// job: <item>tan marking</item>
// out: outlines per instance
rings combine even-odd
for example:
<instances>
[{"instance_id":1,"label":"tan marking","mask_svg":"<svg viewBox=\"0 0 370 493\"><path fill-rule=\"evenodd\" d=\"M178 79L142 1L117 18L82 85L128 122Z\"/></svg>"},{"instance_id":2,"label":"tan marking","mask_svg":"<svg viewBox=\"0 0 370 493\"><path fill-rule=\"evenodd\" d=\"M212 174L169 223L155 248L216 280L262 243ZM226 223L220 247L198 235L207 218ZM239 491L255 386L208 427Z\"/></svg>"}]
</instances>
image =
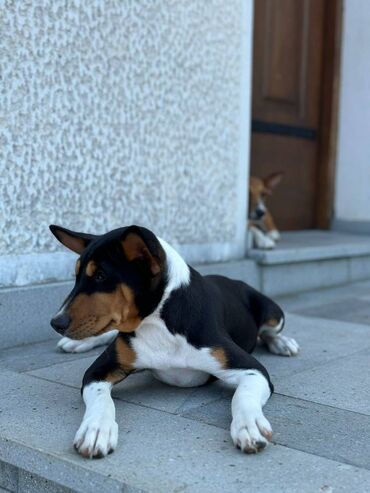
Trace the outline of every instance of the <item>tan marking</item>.
<instances>
[{"instance_id":1,"label":"tan marking","mask_svg":"<svg viewBox=\"0 0 370 493\"><path fill-rule=\"evenodd\" d=\"M104 379L104 380L109 382L113 384L115 384L127 378L131 372L132 371L126 371L118 369L117 369L108 373Z\"/></svg>"},{"instance_id":2,"label":"tan marking","mask_svg":"<svg viewBox=\"0 0 370 493\"><path fill-rule=\"evenodd\" d=\"M212 349L211 353L218 361L221 365L222 368L226 368L227 366L227 357L225 352L223 348L219 347L217 348Z\"/></svg>"},{"instance_id":3,"label":"tan marking","mask_svg":"<svg viewBox=\"0 0 370 493\"><path fill-rule=\"evenodd\" d=\"M80 259L78 259L75 266L75 275L78 276L80 269L81 263Z\"/></svg>"},{"instance_id":4,"label":"tan marking","mask_svg":"<svg viewBox=\"0 0 370 493\"><path fill-rule=\"evenodd\" d=\"M108 374L105 379L113 384L114 384L125 379L131 372L135 370L134 365L135 360L136 362L136 355L135 351L131 348L127 342L118 337L115 342L115 348L117 356L119 367Z\"/></svg>"},{"instance_id":5,"label":"tan marking","mask_svg":"<svg viewBox=\"0 0 370 493\"><path fill-rule=\"evenodd\" d=\"M263 197L267 192L264 185L263 180L259 178L251 176L249 182L249 211L253 211L261 201Z\"/></svg>"},{"instance_id":6,"label":"tan marking","mask_svg":"<svg viewBox=\"0 0 370 493\"><path fill-rule=\"evenodd\" d=\"M274 338L282 329L280 326L282 319L276 320L278 319L273 318L268 320L259 328L259 334L258 334L262 340L265 340L272 337ZM279 330L279 332L276 331Z\"/></svg>"},{"instance_id":7,"label":"tan marking","mask_svg":"<svg viewBox=\"0 0 370 493\"><path fill-rule=\"evenodd\" d=\"M160 273L161 269L160 263L159 259L156 259L150 252L145 243L140 236L134 233L129 233L126 237L121 243L125 254L128 260L131 261L142 258L146 260L149 266L151 271L154 276Z\"/></svg>"},{"instance_id":8,"label":"tan marking","mask_svg":"<svg viewBox=\"0 0 370 493\"><path fill-rule=\"evenodd\" d=\"M249 211L253 211L261 201L264 202L265 195L271 195L273 190L280 182L283 176L283 172L277 172L271 174L263 179L254 176L250 176L249 181ZM270 212L266 208L266 212L264 217L262 218L262 222L264 225L267 231L276 230L273 218ZM257 223L261 222L260 219Z\"/></svg>"},{"instance_id":9,"label":"tan marking","mask_svg":"<svg viewBox=\"0 0 370 493\"><path fill-rule=\"evenodd\" d=\"M86 267L86 271L85 269L86 274L88 277L92 277L95 273L97 269L97 266L95 262L93 261L89 261Z\"/></svg>"},{"instance_id":10,"label":"tan marking","mask_svg":"<svg viewBox=\"0 0 370 493\"><path fill-rule=\"evenodd\" d=\"M116 352L119 364L121 368L125 371L130 371L134 370L134 363L136 360L136 353L122 338L118 337L115 344L116 346Z\"/></svg>"},{"instance_id":11,"label":"tan marking","mask_svg":"<svg viewBox=\"0 0 370 493\"><path fill-rule=\"evenodd\" d=\"M136 329L141 322L135 302L135 298L133 292L128 286L121 284L111 293L94 293L90 295L82 293L76 296L70 304L68 309L68 313L71 318L71 323L69 328L65 335L75 339L81 339L95 335L99 335L109 330L113 327L123 332L130 332Z\"/></svg>"},{"instance_id":12,"label":"tan marking","mask_svg":"<svg viewBox=\"0 0 370 493\"><path fill-rule=\"evenodd\" d=\"M255 196L259 198L261 194L265 192L265 186L263 180L257 177L251 176L249 182L249 188L251 193Z\"/></svg>"}]
</instances>

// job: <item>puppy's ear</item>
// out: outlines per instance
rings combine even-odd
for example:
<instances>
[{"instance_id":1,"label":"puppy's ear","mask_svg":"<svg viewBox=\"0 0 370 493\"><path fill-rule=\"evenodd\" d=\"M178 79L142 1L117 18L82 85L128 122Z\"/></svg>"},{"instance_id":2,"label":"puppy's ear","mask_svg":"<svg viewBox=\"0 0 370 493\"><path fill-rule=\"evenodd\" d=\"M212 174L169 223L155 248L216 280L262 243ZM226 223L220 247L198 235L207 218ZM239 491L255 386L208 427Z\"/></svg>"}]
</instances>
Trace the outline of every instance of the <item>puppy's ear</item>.
<instances>
[{"instance_id":1,"label":"puppy's ear","mask_svg":"<svg viewBox=\"0 0 370 493\"><path fill-rule=\"evenodd\" d=\"M284 173L285 172L275 172L264 178L263 182L266 189L271 192L281 181L283 177Z\"/></svg>"},{"instance_id":2,"label":"puppy's ear","mask_svg":"<svg viewBox=\"0 0 370 493\"><path fill-rule=\"evenodd\" d=\"M165 259L165 253L156 236L150 231L143 227L134 225L127 228L121 239L121 244L125 255L128 261L135 262L149 272L150 276L154 277L161 273L164 267Z\"/></svg>"},{"instance_id":3,"label":"puppy's ear","mask_svg":"<svg viewBox=\"0 0 370 493\"><path fill-rule=\"evenodd\" d=\"M92 240L97 238L99 236L94 235L71 231L62 227L55 225L50 225L49 227L54 236L65 246L69 249L79 254L81 254L86 247Z\"/></svg>"}]
</instances>

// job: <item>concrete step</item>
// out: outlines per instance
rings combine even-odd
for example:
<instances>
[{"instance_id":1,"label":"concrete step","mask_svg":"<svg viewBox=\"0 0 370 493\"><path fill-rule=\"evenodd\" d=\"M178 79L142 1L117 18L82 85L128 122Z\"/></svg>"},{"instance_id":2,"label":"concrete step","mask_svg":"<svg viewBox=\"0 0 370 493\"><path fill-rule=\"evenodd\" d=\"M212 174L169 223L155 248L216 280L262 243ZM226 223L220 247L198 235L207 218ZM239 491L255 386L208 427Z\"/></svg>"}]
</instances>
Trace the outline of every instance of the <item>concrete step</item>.
<instances>
[{"instance_id":1,"label":"concrete step","mask_svg":"<svg viewBox=\"0 0 370 493\"><path fill-rule=\"evenodd\" d=\"M249 258L222 263L195 266L203 274L217 273L245 281L265 293L274 297L347 284L351 282L370 279L370 237L323 231L305 231L283 234L283 238L275 250L270 251L252 250L248 252ZM0 289L0 319L2 323L0 334L0 348L4 348L49 339L53 334L48 322L52 315L60 305L72 287L72 282L49 283L19 288Z\"/></svg>"},{"instance_id":2,"label":"concrete step","mask_svg":"<svg viewBox=\"0 0 370 493\"><path fill-rule=\"evenodd\" d=\"M120 432L119 445L115 453L102 460L83 459L73 450L72 440L84 412L79 390L83 372L95 358L96 354L75 355L56 352L55 340L2 351L0 381L0 488L19 493L116 492L196 492L235 493L245 491L264 493L278 491L282 493L334 491L340 493L351 491L362 493L370 491L370 445L365 432L370 426L369 400L360 375L366 374L370 352L369 326L287 315L286 334L295 337L301 345L303 351L295 358L284 358L272 355L259 348L256 356L270 371L277 391L264 409L266 416L271 422L275 432L273 445L257 456L243 455L233 447L229 435L231 390L218 382L203 387L182 389L161 384L148 372L133 375L113 390ZM337 386L337 376L340 372L341 386Z\"/></svg>"},{"instance_id":3,"label":"concrete step","mask_svg":"<svg viewBox=\"0 0 370 493\"><path fill-rule=\"evenodd\" d=\"M49 322L53 314L62 303L72 286L72 282L65 282L61 283L47 283L38 285L23 287L8 288L0 290L0 318L1 322L0 339L0 348L4 348L50 339L53 335L53 331L50 326Z\"/></svg>"},{"instance_id":4,"label":"concrete step","mask_svg":"<svg viewBox=\"0 0 370 493\"><path fill-rule=\"evenodd\" d=\"M346 234L336 232L311 230L309 231L289 232L283 233L282 239L274 250L252 250L248 251L248 257L256 262L259 279L259 289L272 297L331 287L353 282L370 279L370 236Z\"/></svg>"},{"instance_id":5,"label":"concrete step","mask_svg":"<svg viewBox=\"0 0 370 493\"><path fill-rule=\"evenodd\" d=\"M331 231L317 230L307 230L305 231L286 232L282 233L282 239L277 243L277 247L272 250L263 250L253 249L249 251L249 257L255 259L261 264L268 265L294 263L298 263L306 261L327 260L338 258L351 258L366 257L370 255L370 236L360 235L356 235Z\"/></svg>"}]
</instances>

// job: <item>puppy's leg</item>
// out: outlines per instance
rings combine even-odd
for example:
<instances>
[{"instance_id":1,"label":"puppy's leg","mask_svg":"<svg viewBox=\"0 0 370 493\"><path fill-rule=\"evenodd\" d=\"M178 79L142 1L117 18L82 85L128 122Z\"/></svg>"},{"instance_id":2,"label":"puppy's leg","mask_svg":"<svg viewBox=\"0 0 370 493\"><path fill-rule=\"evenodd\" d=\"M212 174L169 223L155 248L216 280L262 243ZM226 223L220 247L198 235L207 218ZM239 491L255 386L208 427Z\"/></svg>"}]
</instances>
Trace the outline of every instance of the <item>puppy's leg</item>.
<instances>
[{"instance_id":1,"label":"puppy's leg","mask_svg":"<svg viewBox=\"0 0 370 493\"><path fill-rule=\"evenodd\" d=\"M115 419L115 407L111 395L112 386L125 378L134 371L133 362L137 358L129 343L129 338L120 334L117 338L91 366L86 372L83 379L82 394L86 409L82 422L74 438L74 446L79 453L85 457L103 457L116 449L118 438L118 426Z\"/></svg>"},{"instance_id":2,"label":"puppy's leg","mask_svg":"<svg viewBox=\"0 0 370 493\"><path fill-rule=\"evenodd\" d=\"M300 349L298 344L295 339L280 334L284 325L284 316L281 316L279 319L273 318L267 321L260 327L258 335L267 347L270 352L274 354L285 356L293 356L297 355Z\"/></svg>"},{"instance_id":3,"label":"puppy's leg","mask_svg":"<svg viewBox=\"0 0 370 493\"><path fill-rule=\"evenodd\" d=\"M251 240L248 243L252 245L252 249L254 247L262 249L271 249L275 247L275 243L272 239L259 229L258 228L254 226L250 226L249 231L249 235L251 236Z\"/></svg>"},{"instance_id":4,"label":"puppy's leg","mask_svg":"<svg viewBox=\"0 0 370 493\"><path fill-rule=\"evenodd\" d=\"M275 354L285 356L295 356L299 351L299 344L292 338L281 335L285 321L284 314L281 308L272 300L258 291L250 289L250 302L253 308L253 316L258 329L258 339L267 347L269 351Z\"/></svg>"},{"instance_id":5,"label":"puppy's leg","mask_svg":"<svg viewBox=\"0 0 370 493\"><path fill-rule=\"evenodd\" d=\"M76 352L76 353L89 351L94 348L102 345L109 344L117 337L118 331L116 330L112 330L99 336L94 336L79 340L72 339L68 337L62 337L57 344L58 348L66 352Z\"/></svg>"},{"instance_id":6,"label":"puppy's leg","mask_svg":"<svg viewBox=\"0 0 370 493\"><path fill-rule=\"evenodd\" d=\"M266 213L263 219L264 224L266 229L266 234L269 238L275 242L280 240L280 234L275 224L272 216L268 209L267 211L266 209Z\"/></svg>"},{"instance_id":7,"label":"puppy's leg","mask_svg":"<svg viewBox=\"0 0 370 493\"><path fill-rule=\"evenodd\" d=\"M234 445L247 453L255 453L260 451L265 448L268 443L272 438L272 430L270 424L263 414L262 408L265 404L273 391L273 387L266 369L253 357L244 351L234 343L230 342L227 346L222 346L221 351L224 351L224 368L213 374L220 379L236 388L231 404L232 412L231 435Z\"/></svg>"}]
</instances>

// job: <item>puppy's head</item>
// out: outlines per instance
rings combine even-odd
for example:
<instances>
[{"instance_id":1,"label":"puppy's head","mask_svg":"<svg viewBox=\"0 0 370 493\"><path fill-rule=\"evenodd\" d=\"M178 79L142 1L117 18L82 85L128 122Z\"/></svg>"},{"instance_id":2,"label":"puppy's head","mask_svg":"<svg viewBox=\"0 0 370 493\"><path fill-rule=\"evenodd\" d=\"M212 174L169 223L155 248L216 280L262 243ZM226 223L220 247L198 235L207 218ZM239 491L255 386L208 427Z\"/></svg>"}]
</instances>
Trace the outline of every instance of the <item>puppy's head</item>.
<instances>
[{"instance_id":1,"label":"puppy's head","mask_svg":"<svg viewBox=\"0 0 370 493\"><path fill-rule=\"evenodd\" d=\"M249 182L249 219L256 221L263 219L266 212L266 207L265 202L266 196L271 195L273 190L280 182L283 176L283 172L278 172L270 175L263 179L257 177L251 176Z\"/></svg>"},{"instance_id":2,"label":"puppy's head","mask_svg":"<svg viewBox=\"0 0 370 493\"><path fill-rule=\"evenodd\" d=\"M137 226L124 227L99 236L73 232L61 227L52 225L50 228L52 232L61 243L79 255L76 264L76 278L74 287L51 322L52 327L58 332L73 339L80 339L101 334L113 327L123 332L130 332L136 329L143 318L153 312L162 297L164 291L166 264L165 253L155 235L145 228Z\"/></svg>"}]
</instances>

